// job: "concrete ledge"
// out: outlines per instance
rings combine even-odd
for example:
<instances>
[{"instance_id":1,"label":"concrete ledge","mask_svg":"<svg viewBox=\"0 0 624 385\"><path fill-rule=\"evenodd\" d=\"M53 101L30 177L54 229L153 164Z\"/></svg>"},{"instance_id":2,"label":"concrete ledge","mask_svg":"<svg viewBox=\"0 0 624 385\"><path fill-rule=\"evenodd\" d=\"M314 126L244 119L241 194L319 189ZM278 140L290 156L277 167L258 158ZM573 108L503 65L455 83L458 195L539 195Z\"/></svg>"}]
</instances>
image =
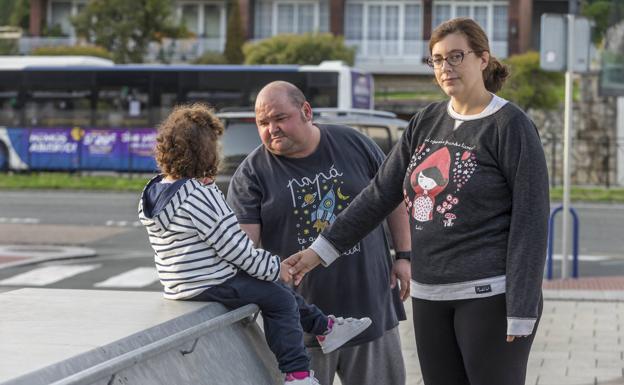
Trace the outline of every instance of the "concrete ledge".
<instances>
[{"instance_id":1,"label":"concrete ledge","mask_svg":"<svg viewBox=\"0 0 624 385\"><path fill-rule=\"evenodd\" d=\"M0 305L3 310L0 314L0 358L0 385L41 385L64 381L71 376L115 359L229 312L221 304L163 300L162 293L82 290L38 289L21 289L0 294ZM211 331L202 337L144 359L139 359L132 365L94 381L73 383L96 384L120 383L127 384L246 384L251 378L256 385L278 385L282 378L273 355L267 347L263 334L256 323L238 322Z\"/></svg>"}]
</instances>

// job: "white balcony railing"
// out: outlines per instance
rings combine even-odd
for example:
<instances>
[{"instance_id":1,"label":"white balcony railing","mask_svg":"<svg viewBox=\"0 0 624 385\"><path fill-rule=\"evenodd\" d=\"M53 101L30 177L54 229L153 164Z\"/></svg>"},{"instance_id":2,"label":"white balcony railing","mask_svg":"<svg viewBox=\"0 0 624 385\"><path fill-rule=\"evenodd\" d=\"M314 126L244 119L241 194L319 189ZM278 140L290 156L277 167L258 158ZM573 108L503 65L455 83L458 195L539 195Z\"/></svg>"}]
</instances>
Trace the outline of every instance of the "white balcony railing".
<instances>
[{"instance_id":1,"label":"white balcony railing","mask_svg":"<svg viewBox=\"0 0 624 385\"><path fill-rule=\"evenodd\" d=\"M431 72L423 61L428 55L428 41L424 40L346 40L345 43L349 46L356 48L356 56L355 65L360 68L376 73L398 73L427 74ZM506 58L508 55L508 45L506 41L492 41L491 48L494 55L499 58Z\"/></svg>"},{"instance_id":2,"label":"white balcony railing","mask_svg":"<svg viewBox=\"0 0 624 385\"><path fill-rule=\"evenodd\" d=\"M174 62L184 62L191 61L200 56L205 52L223 52L225 44L225 38L166 39L161 43L149 43L148 52L145 59L146 62L159 62L163 61ZM74 37L23 37L19 39L18 49L20 54L25 55L30 54L33 50L40 47L57 46L69 46L78 44L79 40Z\"/></svg>"},{"instance_id":3,"label":"white balcony railing","mask_svg":"<svg viewBox=\"0 0 624 385\"><path fill-rule=\"evenodd\" d=\"M19 54L24 55L28 55L34 50L41 47L60 46L68 46L77 44L77 39L74 37L20 37L18 45Z\"/></svg>"},{"instance_id":4,"label":"white balcony railing","mask_svg":"<svg viewBox=\"0 0 624 385\"><path fill-rule=\"evenodd\" d=\"M424 40L345 40L346 45L356 48L356 66L375 72L393 72L422 73L426 70L422 61L428 54L428 41ZM177 63L191 61L206 52L223 52L225 45L225 37L219 38L165 39L160 43L150 43L147 55L146 62L159 62L164 61ZM45 37L21 37L19 41L19 54L28 54L38 47L66 45L75 45L79 41L74 37L61 37L57 38ZM493 54L499 58L506 58L508 54L508 43L504 41L492 41L491 46Z\"/></svg>"}]
</instances>

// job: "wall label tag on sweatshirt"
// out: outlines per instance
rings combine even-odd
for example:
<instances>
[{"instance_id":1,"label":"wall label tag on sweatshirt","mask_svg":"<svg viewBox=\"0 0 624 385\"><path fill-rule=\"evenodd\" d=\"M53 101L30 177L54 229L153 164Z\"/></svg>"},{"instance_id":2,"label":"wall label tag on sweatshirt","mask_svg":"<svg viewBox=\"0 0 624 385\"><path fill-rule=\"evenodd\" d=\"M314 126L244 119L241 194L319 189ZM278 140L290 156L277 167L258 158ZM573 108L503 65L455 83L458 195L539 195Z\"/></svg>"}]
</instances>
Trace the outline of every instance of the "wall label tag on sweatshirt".
<instances>
[{"instance_id":1,"label":"wall label tag on sweatshirt","mask_svg":"<svg viewBox=\"0 0 624 385\"><path fill-rule=\"evenodd\" d=\"M488 293L492 291L491 285L484 285L480 286L475 286L475 290L476 294L481 294Z\"/></svg>"}]
</instances>

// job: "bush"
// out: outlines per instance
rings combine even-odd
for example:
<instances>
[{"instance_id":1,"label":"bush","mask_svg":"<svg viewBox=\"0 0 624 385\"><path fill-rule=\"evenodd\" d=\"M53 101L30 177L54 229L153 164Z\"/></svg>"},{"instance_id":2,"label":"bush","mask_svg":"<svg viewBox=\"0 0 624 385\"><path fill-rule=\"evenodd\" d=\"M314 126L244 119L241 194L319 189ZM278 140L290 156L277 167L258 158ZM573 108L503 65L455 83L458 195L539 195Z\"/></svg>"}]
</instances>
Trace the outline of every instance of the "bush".
<instances>
[{"instance_id":1,"label":"bush","mask_svg":"<svg viewBox=\"0 0 624 385\"><path fill-rule=\"evenodd\" d=\"M557 72L549 72L545 71L540 68L540 62L539 53L535 52L528 52L524 54L512 56L505 60L505 64L510 65L511 75L499 93L500 96L517 104L524 110L533 109L554 109L558 107L560 103L560 93L557 91L563 86L564 80L564 74Z\"/></svg>"},{"instance_id":2,"label":"bush","mask_svg":"<svg viewBox=\"0 0 624 385\"><path fill-rule=\"evenodd\" d=\"M341 60L351 65L354 63L355 49L345 46L343 37L336 37L328 33L323 34L279 35L261 41L256 43L247 43L243 48L246 64L284 64L315 65L320 63L325 60Z\"/></svg>"},{"instance_id":3,"label":"bush","mask_svg":"<svg viewBox=\"0 0 624 385\"><path fill-rule=\"evenodd\" d=\"M93 56L112 60L112 54L102 47L88 45L84 46L60 46L40 47L33 50L31 54L33 55L48 56L65 56L69 55L84 56Z\"/></svg>"},{"instance_id":4,"label":"bush","mask_svg":"<svg viewBox=\"0 0 624 385\"><path fill-rule=\"evenodd\" d=\"M192 61L193 64L228 64L227 60L223 54L216 52L206 52L197 58Z\"/></svg>"},{"instance_id":5,"label":"bush","mask_svg":"<svg viewBox=\"0 0 624 385\"><path fill-rule=\"evenodd\" d=\"M17 55L18 53L18 43L16 39L0 39L0 55Z\"/></svg>"}]
</instances>

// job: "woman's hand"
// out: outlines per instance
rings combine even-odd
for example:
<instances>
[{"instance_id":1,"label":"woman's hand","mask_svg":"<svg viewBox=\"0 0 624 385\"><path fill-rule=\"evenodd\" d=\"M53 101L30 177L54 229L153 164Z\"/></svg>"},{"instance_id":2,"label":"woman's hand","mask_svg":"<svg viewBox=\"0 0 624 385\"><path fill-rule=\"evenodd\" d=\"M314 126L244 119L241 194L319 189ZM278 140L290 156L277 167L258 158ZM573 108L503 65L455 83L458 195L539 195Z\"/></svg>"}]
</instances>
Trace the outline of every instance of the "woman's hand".
<instances>
[{"instance_id":1,"label":"woman's hand","mask_svg":"<svg viewBox=\"0 0 624 385\"><path fill-rule=\"evenodd\" d=\"M508 342L509 343L514 341L515 339L516 338L520 338L527 337L527 335L517 336L515 336L507 335L506 342Z\"/></svg>"}]
</instances>

